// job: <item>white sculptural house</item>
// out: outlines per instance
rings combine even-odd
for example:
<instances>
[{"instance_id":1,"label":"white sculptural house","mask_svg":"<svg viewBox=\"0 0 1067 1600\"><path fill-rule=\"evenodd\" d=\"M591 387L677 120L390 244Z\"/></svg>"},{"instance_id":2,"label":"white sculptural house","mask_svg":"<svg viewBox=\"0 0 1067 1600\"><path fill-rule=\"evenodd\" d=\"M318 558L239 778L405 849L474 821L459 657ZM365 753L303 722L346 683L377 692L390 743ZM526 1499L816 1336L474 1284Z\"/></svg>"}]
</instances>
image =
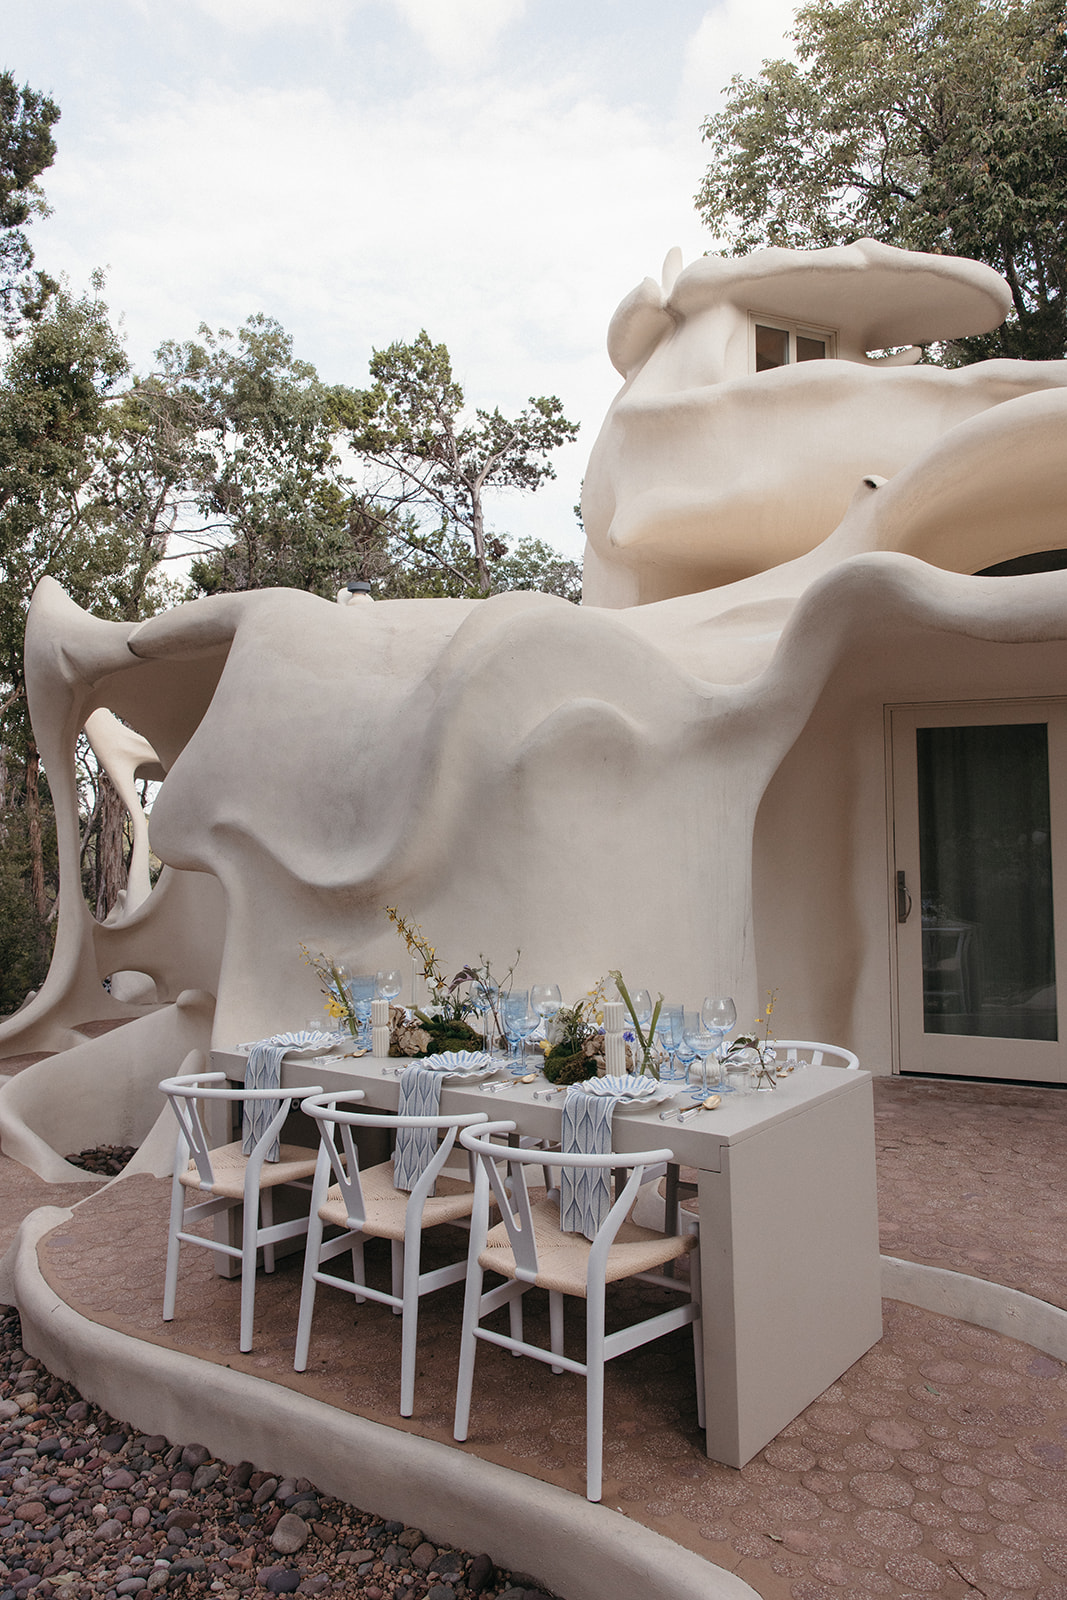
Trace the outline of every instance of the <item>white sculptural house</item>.
<instances>
[{"instance_id":1,"label":"white sculptural house","mask_svg":"<svg viewBox=\"0 0 1067 1600\"><path fill-rule=\"evenodd\" d=\"M539 594L339 606L287 589L207 597L136 625L94 620L46 579L30 607L26 655L30 710L57 809L62 889L55 960L40 994L0 1028L0 1052L59 1051L0 1089L3 1148L48 1178L71 1174L55 1151L100 1139L140 1142L159 1112L158 1080L188 1056L300 1023L319 1002L300 941L371 969L398 959L384 905L400 904L429 929L447 968L486 954L577 994L612 966L673 1000L732 991L744 1022L775 989L780 1033L847 1044L868 1068L1067 1081L1056 1011L1056 951L1066 951L1062 809L1067 671L1067 574L1057 568L1063 533L1067 362L994 361L953 370L918 364L919 345L994 328L1010 307L1007 287L984 265L860 242L847 248L668 264L624 301L610 324L609 351L624 380L593 450L585 481L586 589L582 608ZM138 821L134 867L122 916L98 926L80 894L73 744L84 726ZM149 830L164 871L151 890L133 777L162 778ZM79 1022L126 1015L137 1020L91 1042L76 1033ZM1037 556L1028 574L980 576L992 567Z\"/></svg>"}]
</instances>

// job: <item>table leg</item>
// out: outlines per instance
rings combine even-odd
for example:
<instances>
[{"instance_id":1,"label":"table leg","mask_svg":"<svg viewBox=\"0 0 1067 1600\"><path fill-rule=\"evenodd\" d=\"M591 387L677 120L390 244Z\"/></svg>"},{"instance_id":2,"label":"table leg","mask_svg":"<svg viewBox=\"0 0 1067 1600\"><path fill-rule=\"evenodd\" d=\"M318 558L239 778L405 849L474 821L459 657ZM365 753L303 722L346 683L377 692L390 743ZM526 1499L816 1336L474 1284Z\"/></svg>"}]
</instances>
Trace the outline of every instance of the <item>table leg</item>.
<instances>
[{"instance_id":1,"label":"table leg","mask_svg":"<svg viewBox=\"0 0 1067 1600\"><path fill-rule=\"evenodd\" d=\"M723 1151L722 1172L698 1172L708 1456L729 1465L741 1467L877 1341L882 1332L872 1107L869 1080L856 1090L775 1125Z\"/></svg>"}]
</instances>

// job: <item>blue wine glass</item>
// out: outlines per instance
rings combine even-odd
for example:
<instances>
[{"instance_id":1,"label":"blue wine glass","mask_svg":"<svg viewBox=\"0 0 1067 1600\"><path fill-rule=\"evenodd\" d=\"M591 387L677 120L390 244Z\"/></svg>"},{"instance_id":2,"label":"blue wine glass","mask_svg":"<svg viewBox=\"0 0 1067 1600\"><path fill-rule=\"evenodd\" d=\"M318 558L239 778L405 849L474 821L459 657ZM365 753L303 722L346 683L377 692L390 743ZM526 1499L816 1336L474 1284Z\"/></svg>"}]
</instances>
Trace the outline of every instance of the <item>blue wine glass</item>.
<instances>
[{"instance_id":1,"label":"blue wine glass","mask_svg":"<svg viewBox=\"0 0 1067 1600\"><path fill-rule=\"evenodd\" d=\"M677 1074L677 1053L682 1042L684 1011L682 1005L662 1005L656 1029L656 1039L664 1053L665 1058L660 1077L673 1082Z\"/></svg>"},{"instance_id":2,"label":"blue wine glass","mask_svg":"<svg viewBox=\"0 0 1067 1600\"><path fill-rule=\"evenodd\" d=\"M376 974L355 976L349 979L348 987L354 1013L359 1024L359 1031L356 1042L358 1046L370 1049L370 1033L371 1005L375 996Z\"/></svg>"},{"instance_id":3,"label":"blue wine glass","mask_svg":"<svg viewBox=\"0 0 1067 1600\"><path fill-rule=\"evenodd\" d=\"M503 997L502 1012L502 1021L510 1049L508 1066L513 1075L520 1076L526 1071L525 1042L533 1032L538 1020L529 1003L529 992L513 990ZM518 1048L521 1052L517 1062L515 1053Z\"/></svg>"},{"instance_id":4,"label":"blue wine glass","mask_svg":"<svg viewBox=\"0 0 1067 1600\"><path fill-rule=\"evenodd\" d=\"M717 1030L709 1029L705 1024L700 1010L686 1010L684 1014L683 1031L683 1040L700 1066L699 1083L693 1085L693 1074L691 1069L688 1081L694 1086L690 1089L691 1098L698 1100L705 1098L711 1089L718 1087L719 1071L715 1073L715 1082L710 1082L707 1065L709 1058L713 1058L722 1036ZM717 1070L720 1064L716 1061Z\"/></svg>"}]
</instances>

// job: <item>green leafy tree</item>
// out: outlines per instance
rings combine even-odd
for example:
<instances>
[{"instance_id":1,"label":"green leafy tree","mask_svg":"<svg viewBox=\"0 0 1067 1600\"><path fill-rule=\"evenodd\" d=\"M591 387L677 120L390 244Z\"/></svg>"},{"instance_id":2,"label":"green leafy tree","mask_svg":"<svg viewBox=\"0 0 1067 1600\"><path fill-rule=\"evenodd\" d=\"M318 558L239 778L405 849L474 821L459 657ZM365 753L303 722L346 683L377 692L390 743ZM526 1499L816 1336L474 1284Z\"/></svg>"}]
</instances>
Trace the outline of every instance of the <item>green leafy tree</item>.
<instances>
[{"instance_id":1,"label":"green leafy tree","mask_svg":"<svg viewBox=\"0 0 1067 1600\"><path fill-rule=\"evenodd\" d=\"M511 489L532 492L555 475L549 454L577 435L577 426L566 419L557 397L531 398L527 407L512 420L496 409L467 411L464 391L454 376L447 346L433 343L424 329L410 345L398 342L373 353L370 365L371 387L359 393L338 393L338 415L347 424L351 446L376 473L371 490L375 502L414 518L417 526L431 531L422 548L423 555L442 543L442 530L463 536L474 558L477 590L485 594L493 588L491 565L507 555L507 545L486 530L484 499L487 490Z\"/></svg>"},{"instance_id":2,"label":"green leafy tree","mask_svg":"<svg viewBox=\"0 0 1067 1600\"><path fill-rule=\"evenodd\" d=\"M61 115L58 106L49 98L25 86L20 89L9 71L0 75L0 311L9 330L16 326L19 316L38 315L56 284L44 274L30 275L34 255L22 227L34 213L45 214L47 210L37 179L55 158L56 147L50 131Z\"/></svg>"},{"instance_id":3,"label":"green leafy tree","mask_svg":"<svg viewBox=\"0 0 1067 1600\"><path fill-rule=\"evenodd\" d=\"M108 400L128 371L126 356L111 327L98 287L95 294L79 297L59 288L38 320L25 324L0 373L0 759L23 814L29 859L29 890L35 918L45 919L51 906L45 873L46 832L37 749L26 712L23 647L29 598L41 576L54 576L80 604L103 615L116 615L122 577L131 560L127 531L114 521L101 491L99 471L108 433Z\"/></svg>"},{"instance_id":4,"label":"green leafy tree","mask_svg":"<svg viewBox=\"0 0 1067 1600\"><path fill-rule=\"evenodd\" d=\"M150 484L154 484L165 461L168 536L175 555L194 553L189 575L194 594L285 585L332 596L339 584L376 557L388 544L389 513L353 490L338 451L337 391L322 384L313 366L295 357L291 338L275 320L256 314L235 334L201 327L198 341L161 347L154 375L137 386L131 400L146 419L145 448ZM160 443L169 434L174 447L160 456Z\"/></svg>"},{"instance_id":5,"label":"green leafy tree","mask_svg":"<svg viewBox=\"0 0 1067 1600\"><path fill-rule=\"evenodd\" d=\"M982 259L1004 275L1012 291L1014 312L997 332L961 343L956 360L999 355L1060 359L1067 351L1067 48L1063 0L814 0L797 11L793 33L799 61L769 60L755 78L734 78L724 109L703 124L714 155L696 200L702 219L739 254L764 245L813 248L849 242L865 235L897 246Z\"/></svg>"},{"instance_id":6,"label":"green leafy tree","mask_svg":"<svg viewBox=\"0 0 1067 1600\"><path fill-rule=\"evenodd\" d=\"M523 537L493 568L492 574L494 590L533 590L556 595L575 604L580 604L582 587L582 568L580 563L569 559L543 541Z\"/></svg>"}]
</instances>

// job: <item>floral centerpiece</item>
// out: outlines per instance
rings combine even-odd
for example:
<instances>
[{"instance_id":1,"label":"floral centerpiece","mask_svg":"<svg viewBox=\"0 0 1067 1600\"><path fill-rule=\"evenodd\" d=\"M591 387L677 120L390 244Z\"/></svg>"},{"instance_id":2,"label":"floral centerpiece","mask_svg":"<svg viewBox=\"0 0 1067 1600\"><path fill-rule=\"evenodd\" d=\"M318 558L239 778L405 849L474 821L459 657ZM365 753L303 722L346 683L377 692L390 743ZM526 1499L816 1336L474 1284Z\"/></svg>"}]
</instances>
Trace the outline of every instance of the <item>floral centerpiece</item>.
<instances>
[{"instance_id":1,"label":"floral centerpiece","mask_svg":"<svg viewBox=\"0 0 1067 1600\"><path fill-rule=\"evenodd\" d=\"M339 1022L355 1039L360 1035L361 1023L356 1014L352 995L348 985L346 969L340 964L320 952L314 957L307 946L301 942L300 947L305 964L311 967L319 979L322 992L326 999L325 1012L335 1022Z\"/></svg>"},{"instance_id":2,"label":"floral centerpiece","mask_svg":"<svg viewBox=\"0 0 1067 1600\"><path fill-rule=\"evenodd\" d=\"M410 954L422 963L422 976L430 992L431 1004L428 1011L415 1007L413 1018L399 1012L395 1024L391 1010L390 1055L416 1058L447 1051L482 1050L486 1043L466 1019L479 1009L471 992L488 995L486 1035L501 1031L493 997L497 992L487 959L482 957L479 966L466 965L449 981L441 970L435 947L429 944L420 926L393 907L385 907L386 913L404 940ZM514 969L514 962L503 980L508 982Z\"/></svg>"},{"instance_id":3,"label":"floral centerpiece","mask_svg":"<svg viewBox=\"0 0 1067 1600\"><path fill-rule=\"evenodd\" d=\"M602 1027L602 1014L605 980L601 979L587 995L573 1006L562 1008L546 1027L547 1048L543 1070L548 1081L560 1087L583 1081L597 1075L603 1065L604 1039Z\"/></svg>"}]
</instances>

